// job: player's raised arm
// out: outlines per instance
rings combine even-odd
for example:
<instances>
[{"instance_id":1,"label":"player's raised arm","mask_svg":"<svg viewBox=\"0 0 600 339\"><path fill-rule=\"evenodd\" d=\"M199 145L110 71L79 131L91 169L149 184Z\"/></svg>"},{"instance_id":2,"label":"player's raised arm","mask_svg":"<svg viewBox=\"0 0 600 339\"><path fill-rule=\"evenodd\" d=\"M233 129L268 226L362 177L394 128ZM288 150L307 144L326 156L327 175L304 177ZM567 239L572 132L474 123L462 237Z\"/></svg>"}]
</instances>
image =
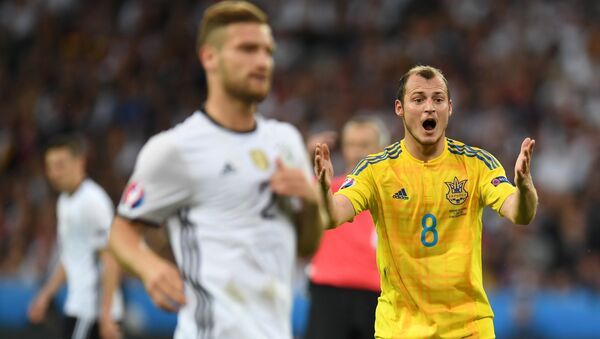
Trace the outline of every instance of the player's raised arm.
<instances>
[{"instance_id":1,"label":"player's raised arm","mask_svg":"<svg viewBox=\"0 0 600 339\"><path fill-rule=\"evenodd\" d=\"M533 219L536 213L538 202L538 198L536 190L534 186L531 174L531 160L535 144L535 140L526 137L522 143L520 152L515 165L515 177L514 181L517 188L517 191L509 196L504 203L501 209L501 213L515 224L520 224L525 225L530 223Z\"/></svg>"},{"instance_id":2,"label":"player's raised arm","mask_svg":"<svg viewBox=\"0 0 600 339\"><path fill-rule=\"evenodd\" d=\"M176 267L164 259L161 258L147 247L142 240L142 225L136 222L117 216L114 221L111 231L109 246L116 259L125 267L133 273L139 276L143 282L146 289L155 304L164 310L176 312L181 305L185 304L184 288L182 279Z\"/></svg>"},{"instance_id":3,"label":"player's raised arm","mask_svg":"<svg viewBox=\"0 0 600 339\"><path fill-rule=\"evenodd\" d=\"M327 144L317 144L315 150L314 168L316 176L319 182L321 194L324 204L330 220L328 224L327 228L334 228L346 222L353 220L355 213L354 207L348 198L342 195L338 195L334 196L331 191L331 180L333 176L333 166L331 161L329 149Z\"/></svg>"}]
</instances>

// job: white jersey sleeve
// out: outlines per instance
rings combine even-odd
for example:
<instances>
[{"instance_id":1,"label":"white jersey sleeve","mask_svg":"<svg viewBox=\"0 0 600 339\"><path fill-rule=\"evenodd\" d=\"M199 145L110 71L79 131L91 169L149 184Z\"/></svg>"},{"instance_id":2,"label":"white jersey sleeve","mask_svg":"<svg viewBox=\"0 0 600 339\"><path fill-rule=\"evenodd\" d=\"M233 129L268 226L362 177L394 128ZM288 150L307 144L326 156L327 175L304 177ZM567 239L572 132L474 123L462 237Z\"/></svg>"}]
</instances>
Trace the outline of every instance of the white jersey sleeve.
<instances>
[{"instance_id":1,"label":"white jersey sleeve","mask_svg":"<svg viewBox=\"0 0 600 339\"><path fill-rule=\"evenodd\" d=\"M119 215L126 218L156 225L162 224L167 217L186 204L192 195L193 186L187 170L187 166L170 137L169 133L160 133L150 139L142 149L138 157L133 174L126 188L118 208Z\"/></svg>"}]
</instances>

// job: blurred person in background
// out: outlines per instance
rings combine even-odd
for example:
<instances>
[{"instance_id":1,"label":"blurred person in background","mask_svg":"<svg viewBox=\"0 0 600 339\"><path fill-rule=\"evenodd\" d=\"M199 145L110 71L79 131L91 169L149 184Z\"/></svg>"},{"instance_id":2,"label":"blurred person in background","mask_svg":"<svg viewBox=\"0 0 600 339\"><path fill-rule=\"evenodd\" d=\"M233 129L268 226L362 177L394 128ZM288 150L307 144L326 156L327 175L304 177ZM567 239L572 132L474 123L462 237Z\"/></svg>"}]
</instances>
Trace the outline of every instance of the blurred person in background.
<instances>
[{"instance_id":1,"label":"blurred person in background","mask_svg":"<svg viewBox=\"0 0 600 339\"><path fill-rule=\"evenodd\" d=\"M355 217L354 221L325 232L318 250L311 262L309 272L310 284L309 288L311 300L306 338L313 339L345 339L374 338L375 311L380 291L380 279L376 261L376 234L372 218L368 211L364 211ZM341 150L346 168L344 173L351 173L354 166L362 159L383 149L390 141L390 134L385 124L378 118L367 116L357 116L346 123L341 133ZM343 183L347 176L343 175L332 179L331 186L337 190Z\"/></svg>"},{"instance_id":2,"label":"blurred person in background","mask_svg":"<svg viewBox=\"0 0 600 339\"><path fill-rule=\"evenodd\" d=\"M310 163L300 132L290 124L264 119L256 114L256 107L270 92L275 44L266 14L253 4L242 1L222 1L206 9L198 31L197 50L199 60L206 72L208 95L205 105L176 127L151 138L141 150L132 176L118 208L110 239L110 247L122 264L140 277L154 303L165 310L179 311L175 338L265 338L280 339L291 338L292 276L296 255L309 256L316 251L324 225L320 214L316 186L311 181ZM143 226L166 224L178 267L161 258L141 243Z\"/></svg>"},{"instance_id":3,"label":"blurred person in background","mask_svg":"<svg viewBox=\"0 0 600 339\"><path fill-rule=\"evenodd\" d=\"M529 224L535 215L537 207L537 195L530 172L530 162L535 141L527 137L523 142L515 166L514 187L506 177L504 169L495 157L485 151L446 137L446 128L452 112L452 103L447 81L441 71L429 66L415 66L401 77L394 111L404 124L404 139L385 148L383 152L369 156L359 162L335 196L330 191L326 199L336 225L352 220L360 212L370 209L378 231L377 260L381 276L382 292L376 311L375 338L469 337L495 338L492 310L483 287L481 256L482 211L486 205L516 224ZM330 189L333 170L327 145L318 145L315 154L315 171L324 187Z\"/></svg>"},{"instance_id":4,"label":"blurred person in background","mask_svg":"<svg viewBox=\"0 0 600 339\"><path fill-rule=\"evenodd\" d=\"M77 136L60 136L50 142L45 153L46 173L51 184L60 194L57 204L58 236L60 259L55 271L41 289L31 304L29 310L29 318L32 323L39 323L43 321L49 305L53 297L66 280L67 286L67 297L64 308L65 315L64 338L95 338L112 339L121 337L119 326L116 321L120 320L123 312L122 298L119 288L119 272L117 263L107 249L110 226L113 218L113 203L102 188L86 175L84 142Z\"/></svg>"}]
</instances>

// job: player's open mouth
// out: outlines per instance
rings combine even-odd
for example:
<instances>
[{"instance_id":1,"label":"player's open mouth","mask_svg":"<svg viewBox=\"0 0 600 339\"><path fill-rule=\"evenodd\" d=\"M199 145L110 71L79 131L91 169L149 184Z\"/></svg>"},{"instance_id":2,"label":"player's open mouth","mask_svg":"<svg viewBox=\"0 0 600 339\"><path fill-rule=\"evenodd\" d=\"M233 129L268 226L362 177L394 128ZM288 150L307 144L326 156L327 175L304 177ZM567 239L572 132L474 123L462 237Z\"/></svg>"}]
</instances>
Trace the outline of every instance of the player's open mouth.
<instances>
[{"instance_id":1,"label":"player's open mouth","mask_svg":"<svg viewBox=\"0 0 600 339\"><path fill-rule=\"evenodd\" d=\"M432 119L426 119L422 124L423 127L426 131L430 131L434 130L437 124L436 120Z\"/></svg>"}]
</instances>

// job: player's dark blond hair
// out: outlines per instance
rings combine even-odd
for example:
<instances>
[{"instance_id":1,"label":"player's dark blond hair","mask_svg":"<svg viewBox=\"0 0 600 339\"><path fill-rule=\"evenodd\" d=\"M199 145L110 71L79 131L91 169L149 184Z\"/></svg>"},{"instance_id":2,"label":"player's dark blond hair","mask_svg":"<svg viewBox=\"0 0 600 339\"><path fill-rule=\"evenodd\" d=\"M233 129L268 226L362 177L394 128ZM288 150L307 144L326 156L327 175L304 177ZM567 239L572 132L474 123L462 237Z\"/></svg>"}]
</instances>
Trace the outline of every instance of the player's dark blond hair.
<instances>
[{"instance_id":1,"label":"player's dark blond hair","mask_svg":"<svg viewBox=\"0 0 600 339\"><path fill-rule=\"evenodd\" d=\"M44 153L46 154L53 150L61 149L65 149L69 151L73 156L78 157L85 157L86 152L87 148L86 142L83 136L75 133L71 134L63 134L52 137L46 144L44 148Z\"/></svg>"},{"instance_id":2,"label":"player's dark blond hair","mask_svg":"<svg viewBox=\"0 0 600 339\"><path fill-rule=\"evenodd\" d=\"M404 98L406 91L406 84L411 75L417 74L425 79L429 80L437 76L442 79L446 87L446 92L449 100L450 98L450 92L447 80L441 71L435 67L423 65L419 65L413 67L400 78L397 94L397 99L400 100L403 105L404 103Z\"/></svg>"},{"instance_id":3,"label":"player's dark blond hair","mask_svg":"<svg viewBox=\"0 0 600 339\"><path fill-rule=\"evenodd\" d=\"M268 24L268 17L265 12L250 2L244 1L222 1L208 7L204 12L202 20L198 27L198 31L196 44L197 50L204 46L208 42L214 43L218 46L221 41L211 41L215 31L230 24L249 22L263 24Z\"/></svg>"}]
</instances>

